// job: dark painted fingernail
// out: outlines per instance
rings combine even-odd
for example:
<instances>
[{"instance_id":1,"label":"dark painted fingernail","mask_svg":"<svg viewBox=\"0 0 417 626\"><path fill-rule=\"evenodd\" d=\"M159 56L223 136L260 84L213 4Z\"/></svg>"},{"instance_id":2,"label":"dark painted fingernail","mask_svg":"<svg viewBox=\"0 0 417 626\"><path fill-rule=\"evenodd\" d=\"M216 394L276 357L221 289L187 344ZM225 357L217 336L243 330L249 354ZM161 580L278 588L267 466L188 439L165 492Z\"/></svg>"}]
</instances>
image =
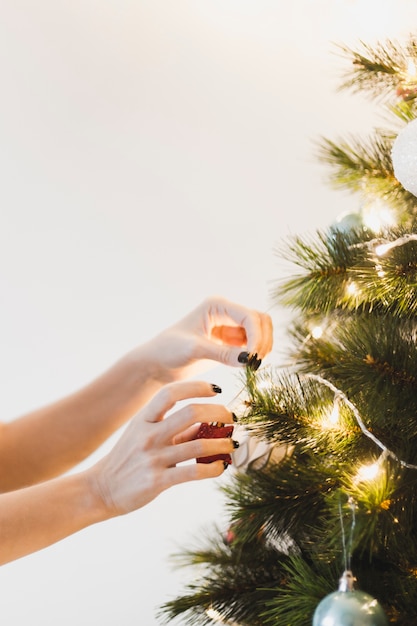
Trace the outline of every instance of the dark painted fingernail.
<instances>
[{"instance_id":1,"label":"dark painted fingernail","mask_svg":"<svg viewBox=\"0 0 417 626\"><path fill-rule=\"evenodd\" d=\"M238 441L234 440L232 440L234 449L236 449L240 447L240 445Z\"/></svg>"},{"instance_id":2,"label":"dark painted fingernail","mask_svg":"<svg viewBox=\"0 0 417 626\"><path fill-rule=\"evenodd\" d=\"M225 470L227 469L229 464L225 461L223 462L224 470Z\"/></svg>"},{"instance_id":3,"label":"dark painted fingernail","mask_svg":"<svg viewBox=\"0 0 417 626\"><path fill-rule=\"evenodd\" d=\"M237 415L236 417L235 413L232 413L232 417L234 422L237 422L238 420Z\"/></svg>"},{"instance_id":4,"label":"dark painted fingernail","mask_svg":"<svg viewBox=\"0 0 417 626\"><path fill-rule=\"evenodd\" d=\"M238 362L243 364L247 364L249 360L250 356L248 352L244 351L245 352L241 352L238 356Z\"/></svg>"},{"instance_id":5,"label":"dark painted fingernail","mask_svg":"<svg viewBox=\"0 0 417 626\"><path fill-rule=\"evenodd\" d=\"M217 385L216 384L212 384L212 388L215 393L222 393L222 389Z\"/></svg>"},{"instance_id":6,"label":"dark painted fingernail","mask_svg":"<svg viewBox=\"0 0 417 626\"><path fill-rule=\"evenodd\" d=\"M254 371L258 369L261 364L262 360L258 358L258 354L256 353L251 354L247 352L241 352L238 357L238 361L243 364L247 365L248 367Z\"/></svg>"},{"instance_id":7,"label":"dark painted fingernail","mask_svg":"<svg viewBox=\"0 0 417 626\"><path fill-rule=\"evenodd\" d=\"M256 371L260 366L262 362L262 360L260 359L254 359L250 364L249 362L249 367L254 371Z\"/></svg>"}]
</instances>

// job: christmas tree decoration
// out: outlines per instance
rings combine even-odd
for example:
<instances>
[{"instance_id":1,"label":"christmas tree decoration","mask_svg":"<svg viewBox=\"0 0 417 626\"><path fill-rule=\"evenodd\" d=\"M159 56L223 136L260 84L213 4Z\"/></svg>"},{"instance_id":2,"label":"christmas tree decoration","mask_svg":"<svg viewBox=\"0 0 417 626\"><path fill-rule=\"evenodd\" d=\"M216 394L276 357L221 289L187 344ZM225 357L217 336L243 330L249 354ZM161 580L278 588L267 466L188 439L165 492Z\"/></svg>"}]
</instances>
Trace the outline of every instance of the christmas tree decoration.
<instances>
[{"instance_id":1,"label":"christmas tree decoration","mask_svg":"<svg viewBox=\"0 0 417 626\"><path fill-rule=\"evenodd\" d=\"M388 621L380 605L373 597L363 592L354 590L353 584L354 579L351 571L345 571L340 581L339 590L328 595L321 601L316 610L313 617L313 626L388 626Z\"/></svg>"},{"instance_id":2,"label":"christmas tree decoration","mask_svg":"<svg viewBox=\"0 0 417 626\"><path fill-rule=\"evenodd\" d=\"M362 215L360 211L346 211L339 216L336 220L332 226L332 229L338 232L347 233L355 229L362 229L364 225Z\"/></svg>"},{"instance_id":3,"label":"christmas tree decoration","mask_svg":"<svg viewBox=\"0 0 417 626\"><path fill-rule=\"evenodd\" d=\"M288 348L282 363L245 370L237 436L242 446L232 454L234 466L222 487L228 517L223 528L213 527L202 549L183 550L182 563L198 570L182 595L166 603L161 610L169 623L179 617L183 626L208 626L217 621L245 626L313 626L409 626L417 623L417 199L417 99L412 91L416 87L417 39L411 38L402 46L389 41L355 50L342 49L350 63L341 86L370 96L374 102L383 102L384 125L392 114L392 127L376 129L367 139L320 139L316 156L330 171L329 181L333 186L356 194L357 205L326 228L311 234L296 235L277 246L277 254L294 265L293 274L276 282L271 291L272 303L294 312L288 328ZM360 589L354 589L352 570L360 582ZM338 586L341 562L345 573Z\"/></svg>"},{"instance_id":4,"label":"christmas tree decoration","mask_svg":"<svg viewBox=\"0 0 417 626\"><path fill-rule=\"evenodd\" d=\"M392 158L395 176L405 189L417 196L417 119L408 123L400 132L397 136L393 144L392 151Z\"/></svg>"},{"instance_id":5,"label":"christmas tree decoration","mask_svg":"<svg viewBox=\"0 0 417 626\"><path fill-rule=\"evenodd\" d=\"M221 438L232 437L234 426L232 425L226 425L220 422L215 422L211 423L202 423L194 439L206 438ZM218 454L204 457L200 457L196 459L197 463L210 463L219 460L223 460L225 467L232 463L232 458L230 454Z\"/></svg>"}]
</instances>

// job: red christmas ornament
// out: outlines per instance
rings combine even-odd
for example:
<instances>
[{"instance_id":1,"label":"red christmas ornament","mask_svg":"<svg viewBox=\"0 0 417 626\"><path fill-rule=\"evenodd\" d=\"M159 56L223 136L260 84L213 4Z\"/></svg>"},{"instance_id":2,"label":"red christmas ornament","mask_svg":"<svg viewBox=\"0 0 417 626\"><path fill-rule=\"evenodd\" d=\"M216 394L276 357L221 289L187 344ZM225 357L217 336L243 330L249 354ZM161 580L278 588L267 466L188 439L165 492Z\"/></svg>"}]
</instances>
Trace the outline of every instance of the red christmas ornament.
<instances>
[{"instance_id":1,"label":"red christmas ornament","mask_svg":"<svg viewBox=\"0 0 417 626\"><path fill-rule=\"evenodd\" d=\"M234 429L234 425L226 425L220 422L215 422L213 423L202 423L196 435L195 439L202 438L206 439L213 438L226 438L231 437ZM232 464L232 459L230 454L218 454L204 457L200 457L195 460L199 463L210 463L217 460L222 460L229 465Z\"/></svg>"},{"instance_id":2,"label":"red christmas ornament","mask_svg":"<svg viewBox=\"0 0 417 626\"><path fill-rule=\"evenodd\" d=\"M415 99L417 96L417 85L414 81L413 83L406 83L398 86L396 91L396 95L400 97L405 102Z\"/></svg>"}]
</instances>

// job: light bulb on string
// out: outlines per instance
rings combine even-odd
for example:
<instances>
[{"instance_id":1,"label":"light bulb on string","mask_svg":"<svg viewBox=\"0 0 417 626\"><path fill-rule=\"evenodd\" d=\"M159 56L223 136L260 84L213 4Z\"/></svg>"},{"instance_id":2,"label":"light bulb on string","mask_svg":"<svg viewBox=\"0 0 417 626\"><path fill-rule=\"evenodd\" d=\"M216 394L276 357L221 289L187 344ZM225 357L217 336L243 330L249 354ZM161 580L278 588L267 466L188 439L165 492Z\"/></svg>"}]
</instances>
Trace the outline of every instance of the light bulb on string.
<instances>
[{"instance_id":1,"label":"light bulb on string","mask_svg":"<svg viewBox=\"0 0 417 626\"><path fill-rule=\"evenodd\" d=\"M206 610L206 614L211 620L224 624L228 626L239 626L235 621L231 621L226 619L222 614L211 606L207 609Z\"/></svg>"},{"instance_id":2,"label":"light bulb on string","mask_svg":"<svg viewBox=\"0 0 417 626\"><path fill-rule=\"evenodd\" d=\"M359 288L357 284L353 281L349 280L346 285L346 295L349 297L354 297L359 295Z\"/></svg>"},{"instance_id":3,"label":"light bulb on string","mask_svg":"<svg viewBox=\"0 0 417 626\"><path fill-rule=\"evenodd\" d=\"M366 228L376 233L378 233L386 229L396 225L396 216L394 210L387 204L378 198L366 203L362 208L361 214L363 223Z\"/></svg>"},{"instance_id":4,"label":"light bulb on string","mask_svg":"<svg viewBox=\"0 0 417 626\"><path fill-rule=\"evenodd\" d=\"M322 423L322 427L325 429L333 429L338 427L340 422L340 399L336 394L333 404L332 408L323 416Z\"/></svg>"},{"instance_id":5,"label":"light bulb on string","mask_svg":"<svg viewBox=\"0 0 417 626\"><path fill-rule=\"evenodd\" d=\"M379 462L374 462L376 463L362 465L358 470L356 474L356 479L355 477L356 482L362 482L371 481L375 479L379 476L380 470L380 466Z\"/></svg>"},{"instance_id":6,"label":"light bulb on string","mask_svg":"<svg viewBox=\"0 0 417 626\"><path fill-rule=\"evenodd\" d=\"M207 616L214 621L218 622L222 622L223 620L222 616L217 610L212 607L209 607L206 611Z\"/></svg>"},{"instance_id":7,"label":"light bulb on string","mask_svg":"<svg viewBox=\"0 0 417 626\"><path fill-rule=\"evenodd\" d=\"M311 331L311 334L314 339L320 339L322 336L324 331L322 326L321 325L317 325L313 327Z\"/></svg>"}]
</instances>

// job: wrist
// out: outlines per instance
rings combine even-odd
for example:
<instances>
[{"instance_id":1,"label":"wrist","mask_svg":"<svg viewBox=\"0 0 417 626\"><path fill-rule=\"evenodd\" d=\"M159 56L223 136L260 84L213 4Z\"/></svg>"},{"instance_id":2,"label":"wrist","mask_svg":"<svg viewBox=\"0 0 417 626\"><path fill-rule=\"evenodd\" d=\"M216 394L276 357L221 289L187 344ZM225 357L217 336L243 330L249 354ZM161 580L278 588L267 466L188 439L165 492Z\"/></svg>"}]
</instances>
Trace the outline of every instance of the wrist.
<instances>
[{"instance_id":1,"label":"wrist","mask_svg":"<svg viewBox=\"0 0 417 626\"><path fill-rule=\"evenodd\" d=\"M136 371L145 370L148 380L148 384L153 384L158 388L176 380L175 370L168 365L167 352L167 346L165 346L163 341L159 341L159 337L156 337L136 349L130 354Z\"/></svg>"},{"instance_id":2,"label":"wrist","mask_svg":"<svg viewBox=\"0 0 417 626\"><path fill-rule=\"evenodd\" d=\"M103 486L103 482L100 478L100 462L78 475L85 485L85 498L89 512L89 515L93 521L90 523L96 523L110 519L119 515L114 504L108 489Z\"/></svg>"}]
</instances>

